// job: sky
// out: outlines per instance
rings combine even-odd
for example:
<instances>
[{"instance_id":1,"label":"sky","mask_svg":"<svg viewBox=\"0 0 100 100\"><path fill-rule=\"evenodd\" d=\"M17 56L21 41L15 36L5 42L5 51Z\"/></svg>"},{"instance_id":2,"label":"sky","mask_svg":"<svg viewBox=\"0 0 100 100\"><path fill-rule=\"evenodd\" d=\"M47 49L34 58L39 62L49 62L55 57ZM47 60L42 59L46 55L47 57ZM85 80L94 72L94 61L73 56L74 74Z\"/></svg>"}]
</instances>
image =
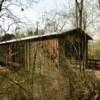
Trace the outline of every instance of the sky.
<instances>
[{"instance_id":1,"label":"sky","mask_svg":"<svg viewBox=\"0 0 100 100\"><path fill-rule=\"evenodd\" d=\"M19 8L19 12L17 6L15 9L14 7L14 12L17 14L19 14L18 17L20 14L21 13L21 15L24 15L30 19L31 19L32 22L37 21L40 16L42 16L40 15L44 13L43 12L52 10L56 9L60 9L60 8L63 4L63 2L61 2L65 0L40 0L38 3L33 3L33 4L29 6L24 6L26 5L22 6L24 9L25 10L23 11L22 13Z\"/></svg>"},{"instance_id":2,"label":"sky","mask_svg":"<svg viewBox=\"0 0 100 100\"><path fill-rule=\"evenodd\" d=\"M63 3L64 5L64 0L40 0L40 2L39 2L35 4L35 3L30 7L25 9L23 13L24 16L29 19L32 23L36 23L40 18L44 12L47 12L53 10L58 10L62 9ZM65 1L67 2L68 0Z\"/></svg>"},{"instance_id":3,"label":"sky","mask_svg":"<svg viewBox=\"0 0 100 100\"><path fill-rule=\"evenodd\" d=\"M36 22L37 24L38 20L39 22L44 12L48 12L49 11L54 10L58 11L64 9L65 6L66 8L66 13L67 11L67 7L69 8L73 8L74 0L41 0L37 3L32 3L34 4L27 5L27 2L24 2L27 0L22 0L22 6L19 7L15 5L10 5L9 8L11 12L13 12L14 15L19 17L23 22L27 23L27 27L26 29L31 28L37 27L36 26ZM4 18L1 24L2 24L5 29L7 28L7 24L11 23L11 20L9 20L5 18ZM100 39L100 37L98 33L97 33L92 36L96 39ZM12 0L13 3L16 3L14 2L19 0ZM11 27L11 30L15 29L14 28L14 27L15 26ZM89 30L89 31L92 30L93 25ZM100 23L97 25L100 26ZM24 9L22 12L22 8ZM90 2L93 3L95 2ZM25 29L25 27L23 28Z\"/></svg>"},{"instance_id":4,"label":"sky","mask_svg":"<svg viewBox=\"0 0 100 100\"><path fill-rule=\"evenodd\" d=\"M19 0L12 0L12 2L9 2L13 5L11 5L7 8L16 16L20 19L21 19L22 22L25 22L25 28L23 23L23 25L22 25L24 29L36 28L36 23L39 22L41 22L39 21L43 18L41 18L44 13L44 12L48 12L52 10L57 10L55 11L61 10L64 5L68 5L69 8L69 4L73 3L70 1L75 1L73 0L69 1L71 0L39 0L39 1L38 3L34 3L33 1L33 3L29 3L29 1L27 4L27 0L21 0L23 2L19 2L21 3L21 6L16 6L20 4L19 3L18 1L21 1ZM1 20L0 23L1 24L3 28L7 30L7 25L12 23L12 20L10 20L4 17L3 19L0 19ZM15 26L13 25L14 26L10 27L10 32L12 32ZM7 1L4 6L8 5L9 4ZM43 25L41 25L42 28ZM23 11L21 10L24 9ZM33 0L29 0L31 1ZM40 23L42 24L44 23Z\"/></svg>"},{"instance_id":5,"label":"sky","mask_svg":"<svg viewBox=\"0 0 100 100\"><path fill-rule=\"evenodd\" d=\"M18 16L18 18L19 18L24 22L28 23L28 26L26 27L35 27L36 23L40 20L44 12L47 12L53 10L58 10L62 9L63 3L64 5L64 0L39 0L39 2L37 3L35 3L28 5L29 4L29 1L27 5L27 1L26 3L27 0L21 0L22 6L19 7L19 6L14 5L10 5L9 8L12 13L16 16ZM4 25L3 26L3 28L5 28L8 26L6 25L12 22L8 19L4 18L1 20L3 20L0 24ZM20 0L12 0L12 4L17 4L17 5L19 4L18 1ZM21 10L23 7L24 11L21 11ZM16 3L14 2L16 1L18 2ZM4 4L6 5L9 3ZM67 3L68 0L66 0ZM13 27L12 28L13 30Z\"/></svg>"}]
</instances>

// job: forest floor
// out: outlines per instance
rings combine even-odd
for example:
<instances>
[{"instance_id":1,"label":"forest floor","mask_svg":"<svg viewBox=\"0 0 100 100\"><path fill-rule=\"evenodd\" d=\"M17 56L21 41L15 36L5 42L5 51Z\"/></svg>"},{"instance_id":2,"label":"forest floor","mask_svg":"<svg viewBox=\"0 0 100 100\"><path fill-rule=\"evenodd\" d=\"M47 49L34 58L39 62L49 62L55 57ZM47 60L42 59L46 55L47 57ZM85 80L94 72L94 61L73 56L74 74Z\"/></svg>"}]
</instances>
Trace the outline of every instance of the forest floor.
<instances>
[{"instance_id":1,"label":"forest floor","mask_svg":"<svg viewBox=\"0 0 100 100\"><path fill-rule=\"evenodd\" d=\"M9 75L11 80L9 81L9 80L1 81L0 86L2 83L2 87L1 85L0 90L4 91L5 91L7 87L11 85L12 87L12 81L16 84L16 82L18 82L20 86L24 87L26 91L29 91L34 93L34 97L43 98L40 100L49 100L47 99L51 97L51 100L64 100L65 96L69 98L70 96L70 88L72 88L74 92L71 92L72 97L75 98L77 99L75 100L80 100L79 97L81 97L85 100L84 98L90 96L88 97L94 98L97 96L99 95L97 89L100 89L98 85L98 87L93 87L95 82L96 83L97 82L99 85L100 81L100 70L86 69L86 74L88 77L87 76L84 78L79 72L78 74L76 73L80 71L79 70L74 72L72 69L69 69L69 71L67 75L70 75L67 77L70 77L70 84L65 85L67 84L65 83L69 83L68 82L67 78L63 77L65 74L62 77L61 74L59 72L53 73L55 74L44 75L40 75L34 74L34 78L32 76L32 79L34 79L34 85L33 90L32 88L33 84L31 87L32 82L31 79L30 74L25 75L25 78L24 76L21 72L21 75L20 73L16 74L17 73L11 73L11 72L8 68L0 66L0 74L1 76L5 76ZM17 87L14 87L10 88L11 92L9 92L11 96L14 95L14 97L17 93L17 96L16 97L20 97L21 93L19 93L21 90L22 89L18 90L17 89ZM97 94L93 97L93 94L91 93L95 93ZM12 90L17 90L17 92L13 93L15 92ZM6 87L5 90L2 88L5 87ZM95 81L95 80L97 76L97 80ZM26 81L21 81L23 80L28 80ZM88 99L88 100L92 100L93 99ZM86 80L86 82L83 81ZM13 86L17 86L15 85L13 85ZM3 84L6 83L8 84ZM64 71L66 71L65 69ZM65 80L66 78L66 82ZM88 85L88 89L87 87ZM19 100L18 98L17 100ZM69 100L68 98L67 100ZM100 100L99 98L98 100ZM22 83L23 82L25 83ZM93 83L93 86L92 85ZM22 92L23 94L23 91ZM60 95L61 94L63 95ZM95 100L97 99L94 99Z\"/></svg>"}]
</instances>

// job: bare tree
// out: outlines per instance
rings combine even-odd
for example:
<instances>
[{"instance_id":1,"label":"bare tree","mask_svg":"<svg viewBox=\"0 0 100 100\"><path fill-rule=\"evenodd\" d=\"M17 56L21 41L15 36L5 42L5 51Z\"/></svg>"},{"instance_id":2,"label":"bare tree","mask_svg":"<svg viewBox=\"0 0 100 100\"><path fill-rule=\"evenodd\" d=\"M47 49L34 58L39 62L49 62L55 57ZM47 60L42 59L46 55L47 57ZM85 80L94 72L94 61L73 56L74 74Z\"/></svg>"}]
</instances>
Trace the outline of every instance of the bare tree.
<instances>
[{"instance_id":1,"label":"bare tree","mask_svg":"<svg viewBox=\"0 0 100 100\"><path fill-rule=\"evenodd\" d=\"M92 25L93 29L95 27L93 26L96 22L97 24L97 18L98 20L97 15L98 17L96 9L97 10L96 6L95 8L95 3L94 5L90 3L90 0L86 1L87 0L75 0L75 3L73 7L72 8L72 4L69 4L71 7L68 8L68 5L65 5L65 2L61 10L57 9L52 11L47 12L46 11L42 17L42 25L44 22L44 29L50 31L50 32L55 31L60 31L64 29L73 28L80 28L84 30L86 30L90 28Z\"/></svg>"},{"instance_id":2,"label":"bare tree","mask_svg":"<svg viewBox=\"0 0 100 100\"><path fill-rule=\"evenodd\" d=\"M81 0L79 3L78 0L75 0L76 6L76 19L77 27L81 28L82 29L83 16L83 9L84 5L82 4L84 4L84 0Z\"/></svg>"},{"instance_id":3,"label":"bare tree","mask_svg":"<svg viewBox=\"0 0 100 100\"><path fill-rule=\"evenodd\" d=\"M16 15L13 13L12 9L14 9L15 6L16 7L18 7L22 13L25 9L24 10L24 6L30 7L30 6L34 4L32 3L37 3L40 1L38 0L25 0L23 3L23 0L13 0L15 1L11 0L0 0L0 24L1 22L0 29L0 33L8 33L9 31L12 27L16 30L18 26L19 28L23 26L23 25L27 25L26 24L23 20L22 22L22 18L20 18ZM4 25L2 24L4 24L6 20L9 20L9 24L7 25L6 23L6 28L2 26ZM12 6L14 6L13 8L11 9Z\"/></svg>"}]
</instances>

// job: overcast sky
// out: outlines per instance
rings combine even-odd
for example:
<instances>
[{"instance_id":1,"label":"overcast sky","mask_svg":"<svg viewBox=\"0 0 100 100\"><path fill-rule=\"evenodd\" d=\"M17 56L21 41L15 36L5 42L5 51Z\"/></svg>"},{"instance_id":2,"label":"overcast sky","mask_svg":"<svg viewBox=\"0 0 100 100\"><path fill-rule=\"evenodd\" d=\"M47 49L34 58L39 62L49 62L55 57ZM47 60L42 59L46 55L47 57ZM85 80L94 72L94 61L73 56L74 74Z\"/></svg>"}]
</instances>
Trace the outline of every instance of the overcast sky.
<instances>
[{"instance_id":1,"label":"overcast sky","mask_svg":"<svg viewBox=\"0 0 100 100\"><path fill-rule=\"evenodd\" d=\"M24 16L28 18L28 19L34 23L39 20L39 19L46 10L47 12L53 10L58 10L62 9L63 6L65 2L65 0L40 0L40 2L36 3L35 2L32 6L31 4L31 7L22 7L26 10L23 11L23 13L21 12ZM66 0L66 4L70 3L71 5L71 1L75 1L73 0Z\"/></svg>"},{"instance_id":2,"label":"overcast sky","mask_svg":"<svg viewBox=\"0 0 100 100\"><path fill-rule=\"evenodd\" d=\"M46 12L53 10L57 10L62 9L62 5L63 6L65 2L64 2L65 0L41 0L37 3L32 3L34 4L27 5L27 2L24 2L28 0L21 0L22 6L18 7L20 6L12 5L10 5L9 8L12 13L16 16L17 16L22 20L29 23L31 26L32 27L34 27L35 26L37 21L39 21L44 12L48 11ZM2 19L0 19L1 20L2 20L0 23L0 24L4 26L2 27L6 29L7 28L7 24L11 23L12 22L8 19L4 18ZM70 0L66 0L66 5L67 4L71 3ZM14 4L18 4L14 2L19 0L12 0L13 5ZM25 9L23 10L25 11L21 11L21 8ZM28 26L30 27L29 24Z\"/></svg>"},{"instance_id":3,"label":"overcast sky","mask_svg":"<svg viewBox=\"0 0 100 100\"><path fill-rule=\"evenodd\" d=\"M64 9L64 5L65 6L69 8L73 8L73 5L75 0L41 0L37 3L30 4L30 6L27 5L27 1L26 3L25 0L22 0L22 4L26 4L24 5L23 5L20 7L18 7L14 5L9 6L9 9L12 10L10 11L14 13L14 15L19 17L20 18L24 20L22 21L28 22L28 27L32 27L36 26L36 22L39 21L44 12L47 11L47 12L53 10L59 10ZM0 21L1 26L2 24L4 28L7 28L7 24L11 23L11 21L6 19L1 19L3 20L2 23ZM98 38L100 37L99 34L97 34L93 37ZM96 1L96 0L91 1L93 2L89 2L94 4L94 2L92 1ZM23 10L25 11L21 11L21 8L25 9ZM13 0L13 2L17 1L19 0ZM100 23L98 23L98 26L100 26ZM89 31L93 29L91 28L90 28ZM66 11L67 13L67 8ZM13 27L12 28L13 30Z\"/></svg>"},{"instance_id":4,"label":"overcast sky","mask_svg":"<svg viewBox=\"0 0 100 100\"><path fill-rule=\"evenodd\" d=\"M28 29L29 27L33 28L36 27L36 22L40 21L42 16L44 12L48 12L52 10L56 10L57 11L63 9L63 6L68 6L69 9L69 3L71 6L73 0L39 0L39 1L38 3L34 3L34 2L29 4L29 2L27 3L26 1L28 0L21 0L23 2L19 2L22 4L22 6L16 6L20 4L19 3L18 1L21 1L19 0L12 0L10 3L11 4L15 4L14 5L10 5L8 8L14 15L21 19L21 21L22 21L28 24L29 25L24 25L26 26L25 27L27 26ZM0 23L1 24L3 28L7 30L7 25L12 23L12 22L11 20L4 17L5 18L0 19L1 20ZM13 25L14 26L10 27L10 31L14 29L15 26ZM8 4L9 4L9 3L6 3L5 2L5 6ZM24 9L22 12L22 8ZM31 1L33 0L29 0ZM66 11L67 13L67 10Z\"/></svg>"}]
</instances>

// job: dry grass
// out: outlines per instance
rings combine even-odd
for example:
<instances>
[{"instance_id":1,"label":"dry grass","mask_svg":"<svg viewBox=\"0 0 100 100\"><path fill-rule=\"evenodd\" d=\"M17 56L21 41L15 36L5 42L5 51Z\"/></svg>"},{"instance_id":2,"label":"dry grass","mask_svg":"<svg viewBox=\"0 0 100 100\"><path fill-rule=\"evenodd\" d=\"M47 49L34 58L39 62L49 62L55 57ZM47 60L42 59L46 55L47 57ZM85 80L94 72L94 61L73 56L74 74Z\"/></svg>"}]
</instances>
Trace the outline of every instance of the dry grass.
<instances>
[{"instance_id":1,"label":"dry grass","mask_svg":"<svg viewBox=\"0 0 100 100\"><path fill-rule=\"evenodd\" d=\"M92 58L100 59L100 43L91 43L93 42L89 43L89 52L88 50L89 58L93 57Z\"/></svg>"},{"instance_id":2,"label":"dry grass","mask_svg":"<svg viewBox=\"0 0 100 100\"><path fill-rule=\"evenodd\" d=\"M95 77L92 72L93 71L88 71L88 74L86 71L86 75L85 77L82 73L72 68L75 67L67 62L67 64L66 68L62 69L61 67L60 69L58 68L59 71L55 71L57 70L55 66L53 70L55 74L53 74L49 72L49 69L47 70L49 73L47 74L39 73L35 72L33 76L31 73L24 72L26 73L18 72L20 73L11 73L11 72L6 76L12 79L11 80L2 77L2 80L0 82L0 92L8 92L10 99L6 99L9 100L11 100L15 98L18 100L22 100L23 97L25 99L23 100L33 100L32 98L30 99L24 90L18 86L20 85L22 87L31 94L30 97L32 96L34 99L35 100L93 100L91 99L86 99L90 97L92 98L94 96L91 96L93 92L97 91ZM0 99L0 100L4 100L2 99ZM12 82L13 81L15 82ZM11 88L8 88L9 87Z\"/></svg>"},{"instance_id":3,"label":"dry grass","mask_svg":"<svg viewBox=\"0 0 100 100\"><path fill-rule=\"evenodd\" d=\"M98 79L100 79L100 70L95 70L95 74Z\"/></svg>"},{"instance_id":4,"label":"dry grass","mask_svg":"<svg viewBox=\"0 0 100 100\"><path fill-rule=\"evenodd\" d=\"M35 61L35 65L34 71L32 70L34 66L32 67L30 71L26 71L22 70L18 72L13 72L5 73L8 72L4 70L6 69L2 69L2 72L7 74L6 75L4 74L3 73L0 81L0 92L7 92L7 96L8 98L7 100L46 100L93 100L94 97L99 94L100 91L98 90L100 86L97 83L95 75L98 77L100 74L99 72L95 71L95 73L91 71L91 70L85 73L81 73L75 69L74 69L76 66L69 63L69 61L66 61L66 65L60 67L56 66L55 62L50 59L50 57L47 58L47 55L43 55L43 51L42 51L38 53L37 58L38 60ZM45 56L45 63L43 60L43 56ZM43 63L38 63L41 61ZM0 98L0 100L4 100L2 99ZM4 95L5 97L5 94Z\"/></svg>"}]
</instances>

